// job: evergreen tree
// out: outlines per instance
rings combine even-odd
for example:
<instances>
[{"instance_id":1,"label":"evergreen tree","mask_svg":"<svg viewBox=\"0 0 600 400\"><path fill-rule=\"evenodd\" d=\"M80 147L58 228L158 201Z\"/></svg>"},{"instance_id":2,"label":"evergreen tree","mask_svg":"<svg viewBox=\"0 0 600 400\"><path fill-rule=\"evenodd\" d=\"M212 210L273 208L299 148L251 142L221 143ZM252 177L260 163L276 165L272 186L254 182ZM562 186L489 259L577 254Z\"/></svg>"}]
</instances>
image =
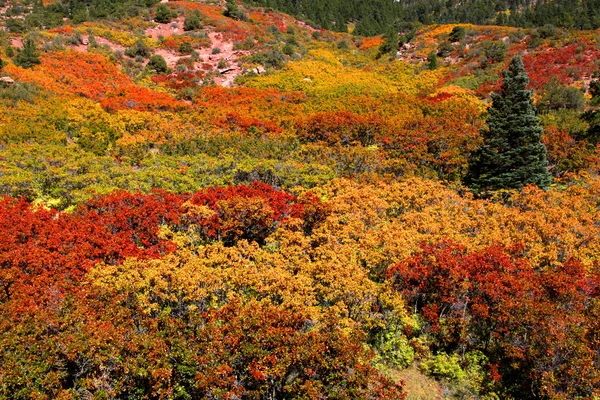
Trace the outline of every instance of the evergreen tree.
<instances>
[{"instance_id":1,"label":"evergreen tree","mask_svg":"<svg viewBox=\"0 0 600 400\"><path fill-rule=\"evenodd\" d=\"M41 63L35 44L32 39L27 39L25 42L22 50L18 52L14 59L15 64L24 68L32 68L33 66Z\"/></svg>"},{"instance_id":2,"label":"evergreen tree","mask_svg":"<svg viewBox=\"0 0 600 400\"><path fill-rule=\"evenodd\" d=\"M508 70L503 72L504 80L500 94L492 93L492 102L487 120L488 129L481 131L485 142L472 156L465 182L477 194L484 195L492 191L502 189L520 189L529 184L534 184L544 188L550 184L552 179L547 169L546 148L540 141L543 131L533 105L532 92L526 89L529 81L520 56L516 56L511 62Z\"/></svg>"}]
</instances>

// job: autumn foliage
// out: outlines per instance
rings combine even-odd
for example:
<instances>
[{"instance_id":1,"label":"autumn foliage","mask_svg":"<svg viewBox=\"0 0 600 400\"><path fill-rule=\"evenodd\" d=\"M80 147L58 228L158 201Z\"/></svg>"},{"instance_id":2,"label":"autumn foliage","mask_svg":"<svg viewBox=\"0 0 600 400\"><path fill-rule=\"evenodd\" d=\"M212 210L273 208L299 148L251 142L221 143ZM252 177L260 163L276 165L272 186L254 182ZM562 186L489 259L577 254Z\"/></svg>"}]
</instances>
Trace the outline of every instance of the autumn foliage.
<instances>
[{"instance_id":1,"label":"autumn foliage","mask_svg":"<svg viewBox=\"0 0 600 400\"><path fill-rule=\"evenodd\" d=\"M589 318L597 312L600 281L597 273L587 273L582 263L572 258L565 260L561 266L553 269L541 269L531 265L525 257L526 249L520 244L507 249L496 245L474 252L468 252L464 247L450 241L435 244L423 244L420 252L401 263L389 268L388 275L406 300L408 309L420 314L426 324L424 328L434 336L437 349L469 351L476 349L487 355L490 361L490 379L503 379L511 382L515 395L524 393L534 380L536 392L554 398L592 395L599 378L592 360L598 357L593 322ZM529 371L530 375L518 377L523 371Z\"/></svg>"},{"instance_id":2,"label":"autumn foliage","mask_svg":"<svg viewBox=\"0 0 600 400\"><path fill-rule=\"evenodd\" d=\"M448 41L455 25L420 26L397 54L379 55L383 39L317 29L280 13L237 2L244 18L230 18L218 2L170 1L167 7L176 14L170 24L155 23L153 4L140 16L60 26L32 34L42 63L28 70L15 65L6 44L20 43L14 34L0 49L4 74L15 80L0 90L0 398L29 399L121 398L142 399L399 399L415 397L414 385L433 388L428 394L460 398L591 399L600 397L600 281L598 261L600 250L600 150L596 136L598 32L565 32L549 39L533 29L466 25L464 37ZM501 72L516 53L521 54L537 101L543 100L550 77L556 86L573 86L586 108L550 109L540 114L553 184L544 190L530 186L477 199L462 183L472 153L481 145L490 92L499 89ZM159 72L147 67L149 54L163 55L169 67ZM448 40L447 53L434 65L424 61ZM180 29L190 15L201 21L191 32ZM124 51L138 42L148 54L129 56Z\"/></svg>"}]
</instances>

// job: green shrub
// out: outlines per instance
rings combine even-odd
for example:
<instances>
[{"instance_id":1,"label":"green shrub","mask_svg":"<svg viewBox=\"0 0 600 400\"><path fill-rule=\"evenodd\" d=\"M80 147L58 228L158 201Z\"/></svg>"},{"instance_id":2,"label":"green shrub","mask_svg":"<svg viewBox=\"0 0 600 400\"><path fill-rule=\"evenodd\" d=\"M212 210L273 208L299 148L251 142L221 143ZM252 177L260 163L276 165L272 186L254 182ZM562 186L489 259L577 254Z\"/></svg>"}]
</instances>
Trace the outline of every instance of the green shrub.
<instances>
[{"instance_id":1,"label":"green shrub","mask_svg":"<svg viewBox=\"0 0 600 400\"><path fill-rule=\"evenodd\" d=\"M426 374L437 378L441 378L456 382L457 382L463 379L467 376L466 372L461 368L459 356L455 354L451 355L444 353L440 353L421 363L420 368Z\"/></svg>"},{"instance_id":2,"label":"green shrub","mask_svg":"<svg viewBox=\"0 0 600 400\"><path fill-rule=\"evenodd\" d=\"M22 82L18 82L13 85L6 87L0 87L0 99L8 100L14 105L21 101L24 101L30 103L34 103L35 96L38 94L38 89L34 86L28 83Z\"/></svg>"},{"instance_id":3,"label":"green shrub","mask_svg":"<svg viewBox=\"0 0 600 400\"><path fill-rule=\"evenodd\" d=\"M585 100L584 93L577 88L560 84L557 80L552 80L546 87L546 94L543 96L538 105L538 110L541 112L545 112L554 111L562 109L577 110L582 111L585 105Z\"/></svg>"},{"instance_id":4,"label":"green shrub","mask_svg":"<svg viewBox=\"0 0 600 400\"><path fill-rule=\"evenodd\" d=\"M288 44L286 44L282 49L282 53L288 56L292 56L294 54L294 50L292 46Z\"/></svg>"},{"instance_id":5,"label":"green shrub","mask_svg":"<svg viewBox=\"0 0 600 400\"><path fill-rule=\"evenodd\" d=\"M24 33L26 30L25 26L22 21L22 20L14 18L10 18L5 20L5 25L9 32L12 33Z\"/></svg>"},{"instance_id":6,"label":"green shrub","mask_svg":"<svg viewBox=\"0 0 600 400\"><path fill-rule=\"evenodd\" d=\"M555 39L559 38L563 35L563 31L555 26L550 24L547 24L537 29L537 34L543 39L547 39L551 38Z\"/></svg>"},{"instance_id":7,"label":"green shrub","mask_svg":"<svg viewBox=\"0 0 600 400\"><path fill-rule=\"evenodd\" d=\"M427 60L427 68L431 70L434 70L438 68L439 64L437 55L435 51L433 51L428 55Z\"/></svg>"},{"instance_id":8,"label":"green shrub","mask_svg":"<svg viewBox=\"0 0 600 400\"><path fill-rule=\"evenodd\" d=\"M448 41L444 41L439 44L438 48L437 55L441 57L446 57L451 54L454 50L454 48L450 42Z\"/></svg>"},{"instance_id":9,"label":"green shrub","mask_svg":"<svg viewBox=\"0 0 600 400\"><path fill-rule=\"evenodd\" d=\"M191 54L194 50L192 46L191 43L187 42L183 42L179 45L178 50L181 54L186 54L184 55Z\"/></svg>"},{"instance_id":10,"label":"green shrub","mask_svg":"<svg viewBox=\"0 0 600 400\"><path fill-rule=\"evenodd\" d=\"M197 30L202 28L202 23L198 14L196 13L195 13L185 18L183 27L184 31L190 31Z\"/></svg>"},{"instance_id":11,"label":"green shrub","mask_svg":"<svg viewBox=\"0 0 600 400\"><path fill-rule=\"evenodd\" d=\"M133 58L138 57L136 56L146 57L150 56L151 50L145 42L140 39L138 39L133 46L126 49L125 52L126 55Z\"/></svg>"},{"instance_id":12,"label":"green shrub","mask_svg":"<svg viewBox=\"0 0 600 400\"><path fill-rule=\"evenodd\" d=\"M375 346L384 361L391 366L402 369L407 367L414 361L415 353L406 336L395 325L390 329L384 330L376 336L375 342Z\"/></svg>"},{"instance_id":13,"label":"green shrub","mask_svg":"<svg viewBox=\"0 0 600 400\"><path fill-rule=\"evenodd\" d=\"M504 60L508 45L503 42L499 41L488 41L483 43L483 56L482 65L484 66L489 65L500 62Z\"/></svg>"},{"instance_id":14,"label":"green shrub","mask_svg":"<svg viewBox=\"0 0 600 400\"><path fill-rule=\"evenodd\" d=\"M156 9L156 12L154 20L159 23L167 23L171 22L171 21L175 15L175 13L171 11L167 5L163 4L159 4Z\"/></svg>"},{"instance_id":15,"label":"green shrub","mask_svg":"<svg viewBox=\"0 0 600 400\"><path fill-rule=\"evenodd\" d=\"M167 72L168 71L168 67L165 59L160 55L156 54L151 56L147 65L146 68L159 74L163 74Z\"/></svg>"},{"instance_id":16,"label":"green shrub","mask_svg":"<svg viewBox=\"0 0 600 400\"><path fill-rule=\"evenodd\" d=\"M250 60L252 62L261 64L267 68L282 68L284 64L285 60L284 56L281 52L274 50L268 51L270 52L259 53L252 56Z\"/></svg>"},{"instance_id":17,"label":"green shrub","mask_svg":"<svg viewBox=\"0 0 600 400\"><path fill-rule=\"evenodd\" d=\"M466 30L464 27L460 26L455 26L451 32L448 38L449 41L453 43L462 41L465 38L466 34Z\"/></svg>"},{"instance_id":18,"label":"green shrub","mask_svg":"<svg viewBox=\"0 0 600 400\"><path fill-rule=\"evenodd\" d=\"M244 10L239 8L235 0L227 0L226 3L226 8L223 12L223 15L230 18L243 21L247 21L248 20L248 16Z\"/></svg>"}]
</instances>

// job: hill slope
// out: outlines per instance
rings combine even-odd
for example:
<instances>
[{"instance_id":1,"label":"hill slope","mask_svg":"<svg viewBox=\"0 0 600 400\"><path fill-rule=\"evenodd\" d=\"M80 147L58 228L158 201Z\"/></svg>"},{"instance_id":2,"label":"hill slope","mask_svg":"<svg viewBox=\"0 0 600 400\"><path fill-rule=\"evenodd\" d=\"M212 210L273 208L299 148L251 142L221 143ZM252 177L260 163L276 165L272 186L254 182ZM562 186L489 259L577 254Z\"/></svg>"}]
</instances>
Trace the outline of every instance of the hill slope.
<instances>
[{"instance_id":1,"label":"hill slope","mask_svg":"<svg viewBox=\"0 0 600 400\"><path fill-rule=\"evenodd\" d=\"M361 398L394 399L443 394L465 398L589 398L600 396L600 281L598 277L600 169L599 31L466 25L403 26L401 32L369 38L315 28L282 13L248 5L206 1L176 1L165 3L77 3L46 5L8 3L0 43L0 124L0 231L0 398ZM461 184L472 153L481 145L490 92L500 90L500 75L515 54L522 54L542 121L553 183L546 192L534 186L478 200Z\"/></svg>"}]
</instances>

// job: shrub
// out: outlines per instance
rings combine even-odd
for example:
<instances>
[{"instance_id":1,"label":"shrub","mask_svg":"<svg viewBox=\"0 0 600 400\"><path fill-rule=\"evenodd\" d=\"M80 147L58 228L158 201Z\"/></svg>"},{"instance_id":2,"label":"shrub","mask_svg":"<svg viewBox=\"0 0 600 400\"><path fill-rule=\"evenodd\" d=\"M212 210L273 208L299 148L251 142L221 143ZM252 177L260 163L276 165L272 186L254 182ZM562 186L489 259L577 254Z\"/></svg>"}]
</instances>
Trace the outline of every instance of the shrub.
<instances>
[{"instance_id":1,"label":"shrub","mask_svg":"<svg viewBox=\"0 0 600 400\"><path fill-rule=\"evenodd\" d=\"M433 376L438 378L442 378L457 382L465 378L467 373L461 368L458 355L455 354L451 355L441 353L421 363L420 367L422 371L428 375Z\"/></svg>"},{"instance_id":2,"label":"shrub","mask_svg":"<svg viewBox=\"0 0 600 400\"><path fill-rule=\"evenodd\" d=\"M223 12L223 15L230 18L243 21L247 21L248 20L248 16L244 10L239 8L235 0L227 0L226 4L226 8Z\"/></svg>"},{"instance_id":3,"label":"shrub","mask_svg":"<svg viewBox=\"0 0 600 400\"><path fill-rule=\"evenodd\" d=\"M183 27L184 31L190 31L197 30L202 28L202 24L199 15L196 13L185 18Z\"/></svg>"},{"instance_id":4,"label":"shrub","mask_svg":"<svg viewBox=\"0 0 600 400\"><path fill-rule=\"evenodd\" d=\"M267 68L282 68L284 64L285 59L282 53L275 50L270 50L272 51L256 54L251 57L251 61L257 63L261 64Z\"/></svg>"},{"instance_id":5,"label":"shrub","mask_svg":"<svg viewBox=\"0 0 600 400\"><path fill-rule=\"evenodd\" d=\"M338 42L337 41L336 47L341 50L345 50L350 48L350 43L346 40L342 40Z\"/></svg>"},{"instance_id":6,"label":"shrub","mask_svg":"<svg viewBox=\"0 0 600 400\"><path fill-rule=\"evenodd\" d=\"M165 59L160 55L156 54L151 56L148 63L146 67L150 70L151 70L159 74L163 74L167 72L168 71L168 67Z\"/></svg>"},{"instance_id":7,"label":"shrub","mask_svg":"<svg viewBox=\"0 0 600 400\"><path fill-rule=\"evenodd\" d=\"M451 54L454 49L453 45L448 41L444 41L439 44L438 48L437 55L441 57L446 57Z\"/></svg>"},{"instance_id":8,"label":"shrub","mask_svg":"<svg viewBox=\"0 0 600 400\"><path fill-rule=\"evenodd\" d=\"M271 25L267 27L266 32L275 36L279 36L280 34L279 28L275 25Z\"/></svg>"},{"instance_id":9,"label":"shrub","mask_svg":"<svg viewBox=\"0 0 600 400\"><path fill-rule=\"evenodd\" d=\"M17 82L13 86L5 87L0 87L0 99L9 100L14 106L20 101L24 101L30 103L34 103L34 99L38 92L38 89L34 86L28 83L24 82L23 83Z\"/></svg>"},{"instance_id":10,"label":"shrub","mask_svg":"<svg viewBox=\"0 0 600 400\"><path fill-rule=\"evenodd\" d=\"M464 27L460 26L455 26L451 32L448 38L449 41L453 43L462 41L465 38L466 34L466 30Z\"/></svg>"},{"instance_id":11,"label":"shrub","mask_svg":"<svg viewBox=\"0 0 600 400\"><path fill-rule=\"evenodd\" d=\"M178 50L181 54L191 54L194 50L190 42L183 42L179 45Z\"/></svg>"},{"instance_id":12,"label":"shrub","mask_svg":"<svg viewBox=\"0 0 600 400\"><path fill-rule=\"evenodd\" d=\"M561 29L556 27L556 26L549 24L547 24L537 29L537 33L542 39L555 38L559 38L563 33Z\"/></svg>"},{"instance_id":13,"label":"shrub","mask_svg":"<svg viewBox=\"0 0 600 400\"><path fill-rule=\"evenodd\" d=\"M414 349L411 347L406 336L402 332L400 328L396 326L392 326L378 334L375 339L375 346L382 357L387 363L394 367L402 369L408 367L413 361L415 357Z\"/></svg>"},{"instance_id":14,"label":"shrub","mask_svg":"<svg viewBox=\"0 0 600 400\"><path fill-rule=\"evenodd\" d=\"M488 41L484 43L484 51L482 63L484 66L487 65L497 63L503 61L508 47L504 42L496 41Z\"/></svg>"},{"instance_id":15,"label":"shrub","mask_svg":"<svg viewBox=\"0 0 600 400\"><path fill-rule=\"evenodd\" d=\"M5 20L5 25L9 32L12 33L24 33L26 30L25 26L21 20L19 19L14 18L10 18Z\"/></svg>"},{"instance_id":16,"label":"shrub","mask_svg":"<svg viewBox=\"0 0 600 400\"><path fill-rule=\"evenodd\" d=\"M146 57L150 56L151 50L145 42L140 39L138 39L133 46L126 49L125 52L126 55L133 58L138 57L136 56Z\"/></svg>"},{"instance_id":17,"label":"shrub","mask_svg":"<svg viewBox=\"0 0 600 400\"><path fill-rule=\"evenodd\" d=\"M294 54L294 50L292 46L288 44L286 44L282 49L282 53L288 56L292 56Z\"/></svg>"},{"instance_id":18,"label":"shrub","mask_svg":"<svg viewBox=\"0 0 600 400\"><path fill-rule=\"evenodd\" d=\"M540 101L538 105L538 110L541 112L548 112L562 109L579 110L583 110L585 103L584 93L580 90L574 87L562 85L556 80L552 80L546 87L546 93Z\"/></svg>"},{"instance_id":19,"label":"shrub","mask_svg":"<svg viewBox=\"0 0 600 400\"><path fill-rule=\"evenodd\" d=\"M159 23L167 23L171 22L172 18L174 17L174 13L170 10L168 6L164 4L159 4L156 9L156 14L154 20Z\"/></svg>"}]
</instances>

